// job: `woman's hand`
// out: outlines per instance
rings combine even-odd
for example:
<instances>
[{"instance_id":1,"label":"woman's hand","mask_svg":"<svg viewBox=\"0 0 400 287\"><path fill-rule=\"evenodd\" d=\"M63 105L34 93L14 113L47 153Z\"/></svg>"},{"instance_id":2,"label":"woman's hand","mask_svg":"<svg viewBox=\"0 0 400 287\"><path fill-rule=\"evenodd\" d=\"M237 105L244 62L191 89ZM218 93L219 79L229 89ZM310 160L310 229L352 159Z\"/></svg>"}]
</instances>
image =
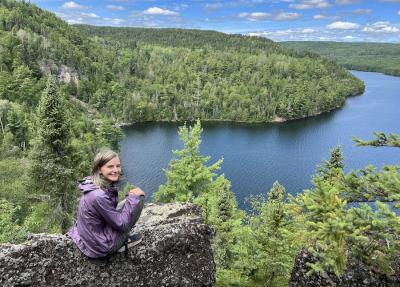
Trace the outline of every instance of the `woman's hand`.
<instances>
[{"instance_id":1,"label":"woman's hand","mask_svg":"<svg viewBox=\"0 0 400 287\"><path fill-rule=\"evenodd\" d=\"M138 197L141 196L145 196L145 194L143 190L137 187L138 188L135 188L129 191L128 193L129 195L133 195Z\"/></svg>"}]
</instances>

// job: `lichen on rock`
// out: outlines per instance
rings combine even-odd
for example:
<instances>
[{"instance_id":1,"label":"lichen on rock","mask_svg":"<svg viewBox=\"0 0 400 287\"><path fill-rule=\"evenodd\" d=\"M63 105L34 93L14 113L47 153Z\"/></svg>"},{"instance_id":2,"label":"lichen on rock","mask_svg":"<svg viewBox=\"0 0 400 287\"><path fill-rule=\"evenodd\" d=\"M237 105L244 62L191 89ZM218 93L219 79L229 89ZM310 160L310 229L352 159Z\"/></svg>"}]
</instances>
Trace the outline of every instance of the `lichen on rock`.
<instances>
[{"instance_id":1,"label":"lichen on rock","mask_svg":"<svg viewBox=\"0 0 400 287\"><path fill-rule=\"evenodd\" d=\"M308 251L302 250L296 258L289 283L289 287L296 287L300 286L305 287L318 287L322 286L343 287L361 287L368 286L391 287L400 286L400 274L396 271L394 276L388 277L387 275L375 272L353 257L349 259L346 270L342 276L337 276L332 272L321 272L308 275L307 274L310 270L309 263L316 263L316 258L312 256ZM400 270L398 262L393 266L396 270Z\"/></svg>"},{"instance_id":2,"label":"lichen on rock","mask_svg":"<svg viewBox=\"0 0 400 287\"><path fill-rule=\"evenodd\" d=\"M7 286L212 286L215 281L215 266L210 241L214 234L214 230L202 222L200 207L190 204L176 204L157 205L151 204L146 206L139 221L134 229L144 236L142 243L130 249L127 256L122 253L115 254L107 260L91 260L81 254L68 237L61 235L40 234L32 235L30 239L21 245L0 244L0 286Z\"/></svg>"}]
</instances>

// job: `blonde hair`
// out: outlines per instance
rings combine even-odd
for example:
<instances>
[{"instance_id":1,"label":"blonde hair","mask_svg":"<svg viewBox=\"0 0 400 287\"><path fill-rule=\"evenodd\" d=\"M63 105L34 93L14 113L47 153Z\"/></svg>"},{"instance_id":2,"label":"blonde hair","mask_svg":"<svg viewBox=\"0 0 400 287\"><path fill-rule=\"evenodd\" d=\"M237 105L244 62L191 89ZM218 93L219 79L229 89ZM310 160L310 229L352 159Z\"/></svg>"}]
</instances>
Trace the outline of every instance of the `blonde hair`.
<instances>
[{"instance_id":1,"label":"blonde hair","mask_svg":"<svg viewBox=\"0 0 400 287\"><path fill-rule=\"evenodd\" d=\"M109 187L111 183L100 173L100 169L108 162L114 158L119 157L117 153L109 149L105 149L97 153L94 159L92 166L92 179L94 183L95 184L101 188L105 189Z\"/></svg>"}]
</instances>

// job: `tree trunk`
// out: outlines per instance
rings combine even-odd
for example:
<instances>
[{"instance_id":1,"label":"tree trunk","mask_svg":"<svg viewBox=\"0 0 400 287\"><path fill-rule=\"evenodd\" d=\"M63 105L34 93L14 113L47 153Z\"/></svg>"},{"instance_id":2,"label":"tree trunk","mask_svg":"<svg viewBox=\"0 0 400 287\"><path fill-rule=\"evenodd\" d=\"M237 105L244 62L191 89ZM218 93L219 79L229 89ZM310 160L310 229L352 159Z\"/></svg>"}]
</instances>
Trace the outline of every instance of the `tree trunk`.
<instances>
[{"instance_id":1,"label":"tree trunk","mask_svg":"<svg viewBox=\"0 0 400 287\"><path fill-rule=\"evenodd\" d=\"M0 118L0 127L1 125L2 134L4 134L4 129L1 117Z\"/></svg>"}]
</instances>

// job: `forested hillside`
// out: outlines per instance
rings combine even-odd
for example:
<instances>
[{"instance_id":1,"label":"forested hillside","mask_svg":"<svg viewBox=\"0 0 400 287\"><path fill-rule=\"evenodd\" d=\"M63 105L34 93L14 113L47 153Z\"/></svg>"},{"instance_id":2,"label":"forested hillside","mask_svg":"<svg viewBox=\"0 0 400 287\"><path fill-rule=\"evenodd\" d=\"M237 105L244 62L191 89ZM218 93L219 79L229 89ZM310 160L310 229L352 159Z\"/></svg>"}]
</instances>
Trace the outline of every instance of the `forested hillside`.
<instances>
[{"instance_id":1,"label":"forested hillside","mask_svg":"<svg viewBox=\"0 0 400 287\"><path fill-rule=\"evenodd\" d=\"M333 42L318 42L310 41L298 42L295 41L291 42L281 42L282 45L299 51L315 53L333 60L348 69L366 71L381 72L390 75L400 76L400 44L388 43L355 43Z\"/></svg>"},{"instance_id":2,"label":"forested hillside","mask_svg":"<svg viewBox=\"0 0 400 287\"><path fill-rule=\"evenodd\" d=\"M238 35L230 35L215 31L211 31L184 29L174 29L170 28L158 29L142 28L120 27L104 27L85 25L74 25L81 31L89 37L94 35L106 39L107 42L119 42L124 48L131 48L137 46L137 44L149 44L170 47L183 47L192 49L196 49L208 47L217 50L235 49L239 51L254 52L261 50L271 53L288 53L288 50L276 43L268 39ZM298 55L295 51L293 54Z\"/></svg>"},{"instance_id":3,"label":"forested hillside","mask_svg":"<svg viewBox=\"0 0 400 287\"><path fill-rule=\"evenodd\" d=\"M166 29L123 28L78 26L79 29L114 55L113 59L120 59L112 67L119 76L122 91L125 96L122 115L124 121L158 120L182 120L198 118L203 119L260 122L268 122L278 118L291 119L306 117L336 108L342 105L346 96L362 93L364 87L362 83L337 65L316 55L310 55L283 48L270 40L236 35L231 35L210 31Z\"/></svg>"},{"instance_id":4,"label":"forested hillside","mask_svg":"<svg viewBox=\"0 0 400 287\"><path fill-rule=\"evenodd\" d=\"M5 83L17 78L29 79L35 83L41 79L42 74L52 73L64 80L64 85L68 94L96 108L103 114L125 122L185 120L197 118L219 120L266 122L279 118L292 119L310 116L339 107L347 96L362 93L363 83L335 64L316 56L310 56L285 49L269 40L207 31L92 27L82 26L77 29L68 25L53 15L29 4L3 0L1 9L2 19L2 33L1 42L3 54L2 61L3 71L1 81L3 99L9 100L14 92L13 101L37 103L38 93L32 90L19 93L15 87L4 87ZM37 89L43 90L43 85Z\"/></svg>"},{"instance_id":5,"label":"forested hillside","mask_svg":"<svg viewBox=\"0 0 400 287\"><path fill-rule=\"evenodd\" d=\"M85 91L91 93L96 91L95 87L107 81L107 62L99 59L104 59L106 51L82 36L75 28L71 27L52 14L25 2L0 0L0 204L2 216L8 216L12 210L11 226L1 223L0 241L18 239L21 234L17 231L22 224L24 229L32 232L49 231L59 231L66 228L72 218L75 207L75 187L70 184L89 171L90 161L101 146L111 146L118 149L118 142L122 135L120 129L113 127L115 119L109 118L95 109L90 107L75 97L82 81L92 83Z\"/></svg>"}]
</instances>

